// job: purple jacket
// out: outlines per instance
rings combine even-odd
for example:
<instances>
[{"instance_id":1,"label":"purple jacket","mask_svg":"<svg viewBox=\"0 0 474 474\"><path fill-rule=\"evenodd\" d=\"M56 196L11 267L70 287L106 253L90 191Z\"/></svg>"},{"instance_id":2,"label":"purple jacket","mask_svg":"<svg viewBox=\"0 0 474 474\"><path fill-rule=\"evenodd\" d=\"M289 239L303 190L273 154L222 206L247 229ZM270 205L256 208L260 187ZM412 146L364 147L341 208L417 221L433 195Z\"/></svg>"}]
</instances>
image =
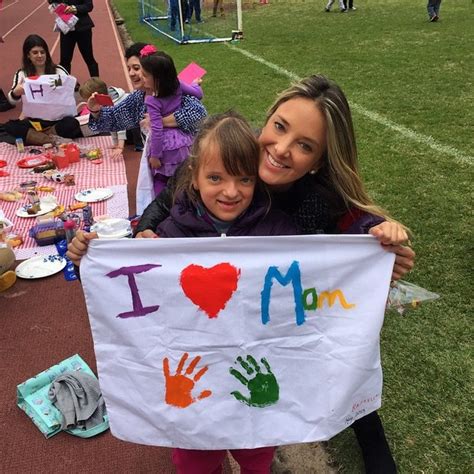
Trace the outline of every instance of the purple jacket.
<instances>
[{"instance_id":1,"label":"purple jacket","mask_svg":"<svg viewBox=\"0 0 474 474\"><path fill-rule=\"evenodd\" d=\"M263 195L256 193L252 203L245 213L238 217L227 231L226 236L259 236L282 235L297 235L298 233L290 218L285 214L278 210L269 209L269 200ZM170 212L170 216L158 226L156 233L162 237L216 237L221 236L210 219L199 214L197 209L185 195L181 195L177 199Z\"/></svg>"},{"instance_id":2,"label":"purple jacket","mask_svg":"<svg viewBox=\"0 0 474 474\"><path fill-rule=\"evenodd\" d=\"M162 153L164 149L174 149L167 147L163 148L163 142L164 130L162 118L173 113L180 108L183 94L194 96L199 99L203 97L202 90L199 85L189 85L181 82L175 94L170 96L161 98L152 96L146 96L145 101L150 118L151 135L150 146L150 156L158 158L162 158ZM192 141L192 136L190 136L188 146Z\"/></svg>"}]
</instances>

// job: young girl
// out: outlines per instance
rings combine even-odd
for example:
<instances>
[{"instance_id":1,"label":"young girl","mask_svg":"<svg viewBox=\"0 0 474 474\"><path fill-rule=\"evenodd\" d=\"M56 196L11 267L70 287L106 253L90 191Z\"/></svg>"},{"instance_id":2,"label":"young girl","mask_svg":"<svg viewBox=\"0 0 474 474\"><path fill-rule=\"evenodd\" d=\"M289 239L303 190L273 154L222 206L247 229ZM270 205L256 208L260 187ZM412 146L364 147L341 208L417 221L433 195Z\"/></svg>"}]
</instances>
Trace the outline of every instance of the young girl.
<instances>
[{"instance_id":1,"label":"young girl","mask_svg":"<svg viewBox=\"0 0 474 474\"><path fill-rule=\"evenodd\" d=\"M148 46L141 50L141 63L144 86L148 94L145 101L150 118L151 136L148 157L149 164L152 170L154 191L157 196L165 186L170 176L174 175L177 166L187 158L193 139L193 135L185 133L178 129L163 128L163 117L172 113L180 107L183 94L193 95L201 99L203 90L197 85L187 85L178 80L176 69L172 58L163 52L157 52L154 47Z\"/></svg>"},{"instance_id":2,"label":"young girl","mask_svg":"<svg viewBox=\"0 0 474 474\"><path fill-rule=\"evenodd\" d=\"M294 235L297 231L289 218L279 210L271 210L269 195L257 184L258 174L259 146L251 128L241 116L233 112L210 117L204 122L194 142L192 152L186 165L180 172L173 205L170 216L160 224L157 231L161 237L217 237L223 234L235 236ZM206 473L218 472L226 454L225 450L204 451L175 448L173 452L173 460L179 473ZM275 447L231 450L232 454L241 467L243 472L269 473ZM82 249L95 234L85 234L79 231L69 248L68 256L78 265L83 254Z\"/></svg>"},{"instance_id":3,"label":"young girl","mask_svg":"<svg viewBox=\"0 0 474 474\"><path fill-rule=\"evenodd\" d=\"M140 170L137 183L136 204L136 213L141 214L154 197L153 185L148 164L146 152L143 148L142 135L140 127L146 116L145 91L140 60L140 53L146 46L148 50L155 47L144 43L135 43L126 49L125 56L129 77L134 89L123 101L112 107L102 107L95 99L95 93L90 97L87 104L90 111L89 126L94 132L102 132L119 131L124 129L130 130L137 151L142 151L142 157L140 163ZM163 118L163 127L179 128L185 133L195 135L199 123L207 114L206 109L197 97L183 94L180 108L173 113Z\"/></svg>"}]
</instances>

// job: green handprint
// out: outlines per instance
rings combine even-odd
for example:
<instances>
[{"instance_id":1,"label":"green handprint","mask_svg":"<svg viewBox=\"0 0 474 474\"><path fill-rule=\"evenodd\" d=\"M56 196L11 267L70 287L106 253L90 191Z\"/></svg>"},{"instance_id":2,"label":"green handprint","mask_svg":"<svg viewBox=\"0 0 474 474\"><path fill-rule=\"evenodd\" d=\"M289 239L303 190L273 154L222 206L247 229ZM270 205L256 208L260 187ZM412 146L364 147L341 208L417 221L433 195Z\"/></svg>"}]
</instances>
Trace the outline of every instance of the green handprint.
<instances>
[{"instance_id":1,"label":"green handprint","mask_svg":"<svg viewBox=\"0 0 474 474\"><path fill-rule=\"evenodd\" d=\"M265 407L275 404L279 399L279 386L275 377L271 370L270 366L266 359L262 357L261 362L265 367L268 373L262 373L260 367L255 359L251 355L247 355L246 360L239 356L235 363L240 363L241 367L246 371L247 375L252 377L246 378L237 370L231 367L229 370L231 374L239 380L242 384L247 386L250 393L250 397L245 397L238 391L230 392L236 399L250 406L259 407Z\"/></svg>"}]
</instances>

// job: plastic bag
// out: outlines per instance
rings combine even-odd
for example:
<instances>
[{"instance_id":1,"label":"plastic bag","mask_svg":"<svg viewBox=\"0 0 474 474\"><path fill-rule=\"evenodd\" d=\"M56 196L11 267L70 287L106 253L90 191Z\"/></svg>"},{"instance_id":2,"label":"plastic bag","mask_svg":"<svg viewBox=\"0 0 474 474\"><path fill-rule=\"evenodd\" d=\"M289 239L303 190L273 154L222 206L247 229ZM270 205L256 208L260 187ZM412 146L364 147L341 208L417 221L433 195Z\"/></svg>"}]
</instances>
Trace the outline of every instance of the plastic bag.
<instances>
[{"instance_id":1,"label":"plastic bag","mask_svg":"<svg viewBox=\"0 0 474 474\"><path fill-rule=\"evenodd\" d=\"M49 7L50 12L56 15L53 31L62 32L64 35L74 30L77 23L79 19L76 15L69 13L64 13L67 5L62 3L52 3Z\"/></svg>"},{"instance_id":2,"label":"plastic bag","mask_svg":"<svg viewBox=\"0 0 474 474\"><path fill-rule=\"evenodd\" d=\"M396 310L401 316L408 310L417 308L422 302L433 301L441 296L414 284L400 280L394 283L389 292L386 306L386 310Z\"/></svg>"},{"instance_id":3,"label":"plastic bag","mask_svg":"<svg viewBox=\"0 0 474 474\"><path fill-rule=\"evenodd\" d=\"M75 26L78 21L78 16L77 18L74 14L69 20L65 21L60 17L58 15L55 20L55 26L53 30L54 31L58 31L64 33L62 34L66 34L75 29Z\"/></svg>"}]
</instances>

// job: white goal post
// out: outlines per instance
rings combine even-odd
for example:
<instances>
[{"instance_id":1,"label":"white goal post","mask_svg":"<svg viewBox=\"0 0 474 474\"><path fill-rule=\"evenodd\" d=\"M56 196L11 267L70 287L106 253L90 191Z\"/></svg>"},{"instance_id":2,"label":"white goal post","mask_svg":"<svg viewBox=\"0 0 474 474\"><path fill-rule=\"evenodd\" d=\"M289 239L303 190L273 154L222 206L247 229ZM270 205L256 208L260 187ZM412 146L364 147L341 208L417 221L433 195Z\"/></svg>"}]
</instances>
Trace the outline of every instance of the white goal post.
<instances>
[{"instance_id":1,"label":"white goal post","mask_svg":"<svg viewBox=\"0 0 474 474\"><path fill-rule=\"evenodd\" d=\"M180 44L221 42L239 40L243 38L242 14L242 0L139 0L139 13L140 21L157 32Z\"/></svg>"}]
</instances>

